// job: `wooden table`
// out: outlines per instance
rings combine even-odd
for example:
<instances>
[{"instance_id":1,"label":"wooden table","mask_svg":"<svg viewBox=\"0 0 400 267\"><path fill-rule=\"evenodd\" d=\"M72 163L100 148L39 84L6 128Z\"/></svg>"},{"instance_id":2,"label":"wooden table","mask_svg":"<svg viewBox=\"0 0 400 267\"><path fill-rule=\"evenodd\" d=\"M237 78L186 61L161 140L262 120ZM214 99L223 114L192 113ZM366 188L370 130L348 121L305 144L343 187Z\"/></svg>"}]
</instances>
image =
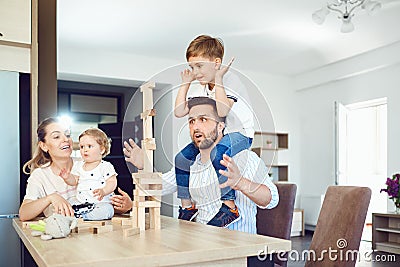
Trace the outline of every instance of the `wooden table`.
<instances>
[{"instance_id":1,"label":"wooden table","mask_svg":"<svg viewBox=\"0 0 400 267\"><path fill-rule=\"evenodd\" d=\"M47 241L43 241L38 237L32 237L30 228L23 228L23 224L17 219L13 219L13 226L21 239L39 266L154 266L177 266L181 265L200 266L213 266L217 264L233 266L246 266L246 256L258 255L259 251L267 249L269 251L290 251L292 242L286 240L240 232L176 219L162 216L161 221L161 230L147 230L138 235L127 237L123 237L122 228L130 226L113 225L114 231L95 235L89 232L81 233L72 233L69 237Z\"/></svg>"}]
</instances>

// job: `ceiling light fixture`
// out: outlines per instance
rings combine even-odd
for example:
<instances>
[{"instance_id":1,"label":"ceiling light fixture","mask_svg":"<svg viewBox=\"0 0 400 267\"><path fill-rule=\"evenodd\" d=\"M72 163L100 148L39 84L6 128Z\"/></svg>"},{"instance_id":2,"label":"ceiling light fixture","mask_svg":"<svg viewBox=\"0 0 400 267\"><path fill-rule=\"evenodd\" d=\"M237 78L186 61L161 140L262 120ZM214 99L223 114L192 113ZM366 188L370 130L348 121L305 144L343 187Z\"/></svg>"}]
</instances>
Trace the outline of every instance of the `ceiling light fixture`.
<instances>
[{"instance_id":1,"label":"ceiling light fixture","mask_svg":"<svg viewBox=\"0 0 400 267\"><path fill-rule=\"evenodd\" d=\"M321 25L325 20L327 15L332 11L338 12L340 15L337 17L342 21L341 32L346 33L352 32L354 30L354 26L351 20L354 15L354 10L359 7L362 9L366 10L369 15L374 15L381 7L381 3L371 0L331 0L323 7L312 14L312 18L315 23Z\"/></svg>"}]
</instances>

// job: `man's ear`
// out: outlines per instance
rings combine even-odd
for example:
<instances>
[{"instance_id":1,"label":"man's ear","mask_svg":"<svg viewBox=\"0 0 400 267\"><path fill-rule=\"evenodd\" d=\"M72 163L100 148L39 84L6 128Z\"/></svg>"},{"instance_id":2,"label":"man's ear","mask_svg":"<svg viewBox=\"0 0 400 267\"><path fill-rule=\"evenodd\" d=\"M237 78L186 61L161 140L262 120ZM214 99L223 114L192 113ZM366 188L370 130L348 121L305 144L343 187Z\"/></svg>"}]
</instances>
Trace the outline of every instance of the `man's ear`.
<instances>
[{"instance_id":1,"label":"man's ear","mask_svg":"<svg viewBox=\"0 0 400 267\"><path fill-rule=\"evenodd\" d=\"M225 127L225 123L223 122L218 122L218 131L222 133L222 132Z\"/></svg>"},{"instance_id":2,"label":"man's ear","mask_svg":"<svg viewBox=\"0 0 400 267\"><path fill-rule=\"evenodd\" d=\"M48 151L47 145L43 142L41 141L39 141L39 145L42 150L43 151L47 153Z\"/></svg>"}]
</instances>

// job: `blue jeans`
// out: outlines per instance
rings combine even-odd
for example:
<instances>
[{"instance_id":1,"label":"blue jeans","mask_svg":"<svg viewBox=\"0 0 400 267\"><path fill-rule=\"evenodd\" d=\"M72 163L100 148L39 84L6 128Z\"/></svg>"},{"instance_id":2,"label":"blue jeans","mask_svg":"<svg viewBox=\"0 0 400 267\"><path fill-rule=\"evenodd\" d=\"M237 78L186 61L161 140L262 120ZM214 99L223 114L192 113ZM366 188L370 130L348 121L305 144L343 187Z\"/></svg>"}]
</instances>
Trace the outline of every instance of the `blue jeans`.
<instances>
[{"instance_id":1,"label":"blue jeans","mask_svg":"<svg viewBox=\"0 0 400 267\"><path fill-rule=\"evenodd\" d=\"M110 219L113 217L114 213L114 209L111 203L99 202L100 203L96 203L95 207L91 212L84 214L83 215L83 219L86 220L105 220Z\"/></svg>"},{"instance_id":2,"label":"blue jeans","mask_svg":"<svg viewBox=\"0 0 400 267\"><path fill-rule=\"evenodd\" d=\"M235 132L224 135L224 136L211 152L210 157L218 178L219 184L226 183L227 178L219 173L219 170L227 170L220 162L225 154L232 157L241 151L250 148L252 142L252 138L247 137L238 132ZM175 156L175 171L177 186L178 198L183 199L189 199L191 198L189 190L190 167L193 163L199 153L199 150L194 143L190 143ZM235 200L235 191L229 187L221 188L221 200Z\"/></svg>"}]
</instances>

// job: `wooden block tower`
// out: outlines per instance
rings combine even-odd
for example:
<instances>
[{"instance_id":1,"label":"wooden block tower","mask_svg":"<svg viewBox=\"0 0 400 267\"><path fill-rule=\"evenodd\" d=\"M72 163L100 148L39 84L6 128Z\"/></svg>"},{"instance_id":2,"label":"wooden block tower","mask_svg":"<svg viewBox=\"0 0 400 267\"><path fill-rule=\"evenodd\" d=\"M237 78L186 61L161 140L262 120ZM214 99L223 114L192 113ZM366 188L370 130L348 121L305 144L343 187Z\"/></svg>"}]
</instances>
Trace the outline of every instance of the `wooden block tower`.
<instances>
[{"instance_id":1,"label":"wooden block tower","mask_svg":"<svg viewBox=\"0 0 400 267\"><path fill-rule=\"evenodd\" d=\"M141 118L143 121L143 139L141 144L144 162L143 170L132 174L133 180L135 187L133 194L134 196L132 212L132 228L126 235L131 235L139 232L145 230L146 225L145 220L145 209L148 208L149 212L150 228L157 229L161 229L160 220L161 194L162 190L162 182L161 173L157 173L153 172L153 154L156 147L155 140L153 137L153 118L156 114L153 105L153 90L155 86L154 82L147 82L140 87L140 90L143 94L143 113L141 113Z\"/></svg>"}]
</instances>

